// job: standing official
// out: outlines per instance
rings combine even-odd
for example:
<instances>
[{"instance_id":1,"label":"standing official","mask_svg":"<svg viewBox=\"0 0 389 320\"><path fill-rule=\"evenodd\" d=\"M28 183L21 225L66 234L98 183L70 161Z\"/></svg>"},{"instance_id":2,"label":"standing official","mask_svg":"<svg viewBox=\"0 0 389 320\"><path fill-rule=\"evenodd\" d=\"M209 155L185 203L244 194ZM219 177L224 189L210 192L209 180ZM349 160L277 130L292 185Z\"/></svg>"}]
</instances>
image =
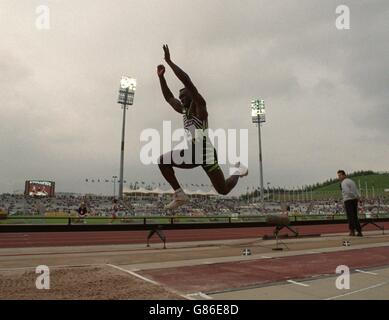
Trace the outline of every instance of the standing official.
<instances>
[{"instance_id":1,"label":"standing official","mask_svg":"<svg viewBox=\"0 0 389 320\"><path fill-rule=\"evenodd\" d=\"M358 217L358 202L361 196L354 181L348 178L344 170L337 171L338 179L341 183L341 187L343 200L346 213L349 225L350 232L349 236L355 236L355 232L357 232L357 236L362 237L362 232L360 224Z\"/></svg>"}]
</instances>

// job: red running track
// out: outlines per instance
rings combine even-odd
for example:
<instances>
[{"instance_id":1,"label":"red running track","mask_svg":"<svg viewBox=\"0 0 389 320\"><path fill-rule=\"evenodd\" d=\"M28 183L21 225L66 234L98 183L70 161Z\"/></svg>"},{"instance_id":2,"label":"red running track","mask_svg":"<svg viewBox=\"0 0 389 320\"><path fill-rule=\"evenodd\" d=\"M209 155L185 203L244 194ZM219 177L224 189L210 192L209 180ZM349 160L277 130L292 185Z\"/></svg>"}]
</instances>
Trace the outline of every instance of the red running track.
<instances>
[{"instance_id":1,"label":"red running track","mask_svg":"<svg viewBox=\"0 0 389 320\"><path fill-rule=\"evenodd\" d=\"M29 247L62 246L95 245L124 244L140 244L146 242L148 231L101 231L97 232L53 232L19 233L0 233L0 248ZM255 228L237 228L215 229L197 229L175 230L166 230L165 233L168 242L204 241L219 240L228 240L261 237L265 235L272 235L274 229L270 227L259 227ZM346 224L338 224L334 225L320 225L300 226L296 227L300 235L317 234L325 234L347 232L348 229ZM151 240L152 244L161 242L155 234ZM376 230L373 226L369 225L365 230ZM385 229L389 228L389 222L380 224L385 226ZM283 230L280 234L287 234L288 232Z\"/></svg>"}]
</instances>

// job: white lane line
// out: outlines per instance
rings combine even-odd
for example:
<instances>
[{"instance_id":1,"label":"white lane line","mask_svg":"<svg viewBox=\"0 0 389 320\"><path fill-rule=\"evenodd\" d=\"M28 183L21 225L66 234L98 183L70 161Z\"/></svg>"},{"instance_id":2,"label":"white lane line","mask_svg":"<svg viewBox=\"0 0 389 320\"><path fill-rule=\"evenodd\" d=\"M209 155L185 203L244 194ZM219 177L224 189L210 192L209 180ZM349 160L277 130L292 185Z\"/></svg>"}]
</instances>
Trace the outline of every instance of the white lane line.
<instances>
[{"instance_id":1,"label":"white lane line","mask_svg":"<svg viewBox=\"0 0 389 320\"><path fill-rule=\"evenodd\" d=\"M129 274L140 279L152 284L157 285L155 286L163 287L164 289L182 297L189 300L195 300L178 292L173 289L171 289L157 282L140 275L132 271L128 270L125 269L115 265L109 264L105 264L108 266L116 269Z\"/></svg>"},{"instance_id":2,"label":"white lane line","mask_svg":"<svg viewBox=\"0 0 389 320\"><path fill-rule=\"evenodd\" d=\"M325 300L331 300L342 297L346 296L365 291L372 289L388 284L389 282L385 282L383 283L382 283L372 286L358 290L351 292L336 296L324 299Z\"/></svg>"},{"instance_id":3,"label":"white lane line","mask_svg":"<svg viewBox=\"0 0 389 320\"><path fill-rule=\"evenodd\" d=\"M36 269L36 267L18 267L16 268L4 268L0 269L0 272L8 272L20 270L23 270Z\"/></svg>"},{"instance_id":4,"label":"white lane line","mask_svg":"<svg viewBox=\"0 0 389 320\"><path fill-rule=\"evenodd\" d=\"M69 268L88 267L100 267L104 265L105 264L77 264L73 265L46 265L50 268ZM25 267L7 268L1 268L0 271L1 272L21 270L37 269L35 268L39 265L35 266Z\"/></svg>"},{"instance_id":5,"label":"white lane line","mask_svg":"<svg viewBox=\"0 0 389 320\"><path fill-rule=\"evenodd\" d=\"M142 276L132 271L124 269L124 268L119 267L115 265L109 264L106 265L109 266L113 268L117 269L123 272L125 272L133 276L143 280L147 282L151 283L159 286L162 285L152 280Z\"/></svg>"},{"instance_id":6,"label":"white lane line","mask_svg":"<svg viewBox=\"0 0 389 320\"><path fill-rule=\"evenodd\" d=\"M378 273L371 272L358 269L355 270L355 271L360 273L374 275L378 275Z\"/></svg>"},{"instance_id":7,"label":"white lane line","mask_svg":"<svg viewBox=\"0 0 389 320\"><path fill-rule=\"evenodd\" d=\"M310 285L302 283L291 280L287 280L287 282L298 285L306 287L310 287L308 286Z\"/></svg>"},{"instance_id":8,"label":"white lane line","mask_svg":"<svg viewBox=\"0 0 389 320\"><path fill-rule=\"evenodd\" d=\"M201 292L197 292L197 293L188 294L185 296L189 297L193 297L198 296L205 299L210 300L214 299L213 298Z\"/></svg>"}]
</instances>

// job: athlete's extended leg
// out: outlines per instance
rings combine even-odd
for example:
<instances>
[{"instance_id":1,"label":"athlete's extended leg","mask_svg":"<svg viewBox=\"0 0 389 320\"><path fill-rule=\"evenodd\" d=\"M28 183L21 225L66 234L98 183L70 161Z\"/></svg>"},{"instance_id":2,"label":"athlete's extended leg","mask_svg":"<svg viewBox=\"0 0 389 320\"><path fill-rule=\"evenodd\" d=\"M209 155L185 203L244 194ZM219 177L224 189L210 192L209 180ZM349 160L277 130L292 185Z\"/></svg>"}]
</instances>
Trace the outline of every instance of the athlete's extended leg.
<instances>
[{"instance_id":1,"label":"athlete's extended leg","mask_svg":"<svg viewBox=\"0 0 389 320\"><path fill-rule=\"evenodd\" d=\"M215 189L219 194L226 195L235 187L240 177L248 176L248 169L241 165L239 161L235 166L234 172L229 178L225 179L223 172L220 167L218 163L217 151L216 150L209 141L205 139L203 142L203 157L204 163L202 167L209 177Z\"/></svg>"}]
</instances>

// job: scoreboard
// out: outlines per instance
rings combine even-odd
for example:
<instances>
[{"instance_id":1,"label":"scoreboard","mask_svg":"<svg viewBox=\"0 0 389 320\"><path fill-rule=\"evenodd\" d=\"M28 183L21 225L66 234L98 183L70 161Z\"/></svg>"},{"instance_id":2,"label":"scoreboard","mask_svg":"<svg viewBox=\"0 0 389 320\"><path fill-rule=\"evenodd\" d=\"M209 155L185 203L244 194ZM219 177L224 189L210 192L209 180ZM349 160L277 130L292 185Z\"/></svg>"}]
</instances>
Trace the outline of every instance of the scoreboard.
<instances>
[{"instance_id":1,"label":"scoreboard","mask_svg":"<svg viewBox=\"0 0 389 320\"><path fill-rule=\"evenodd\" d=\"M55 182L51 181L39 180L27 180L25 183L25 195L34 196L48 197L52 197L55 196Z\"/></svg>"}]
</instances>

